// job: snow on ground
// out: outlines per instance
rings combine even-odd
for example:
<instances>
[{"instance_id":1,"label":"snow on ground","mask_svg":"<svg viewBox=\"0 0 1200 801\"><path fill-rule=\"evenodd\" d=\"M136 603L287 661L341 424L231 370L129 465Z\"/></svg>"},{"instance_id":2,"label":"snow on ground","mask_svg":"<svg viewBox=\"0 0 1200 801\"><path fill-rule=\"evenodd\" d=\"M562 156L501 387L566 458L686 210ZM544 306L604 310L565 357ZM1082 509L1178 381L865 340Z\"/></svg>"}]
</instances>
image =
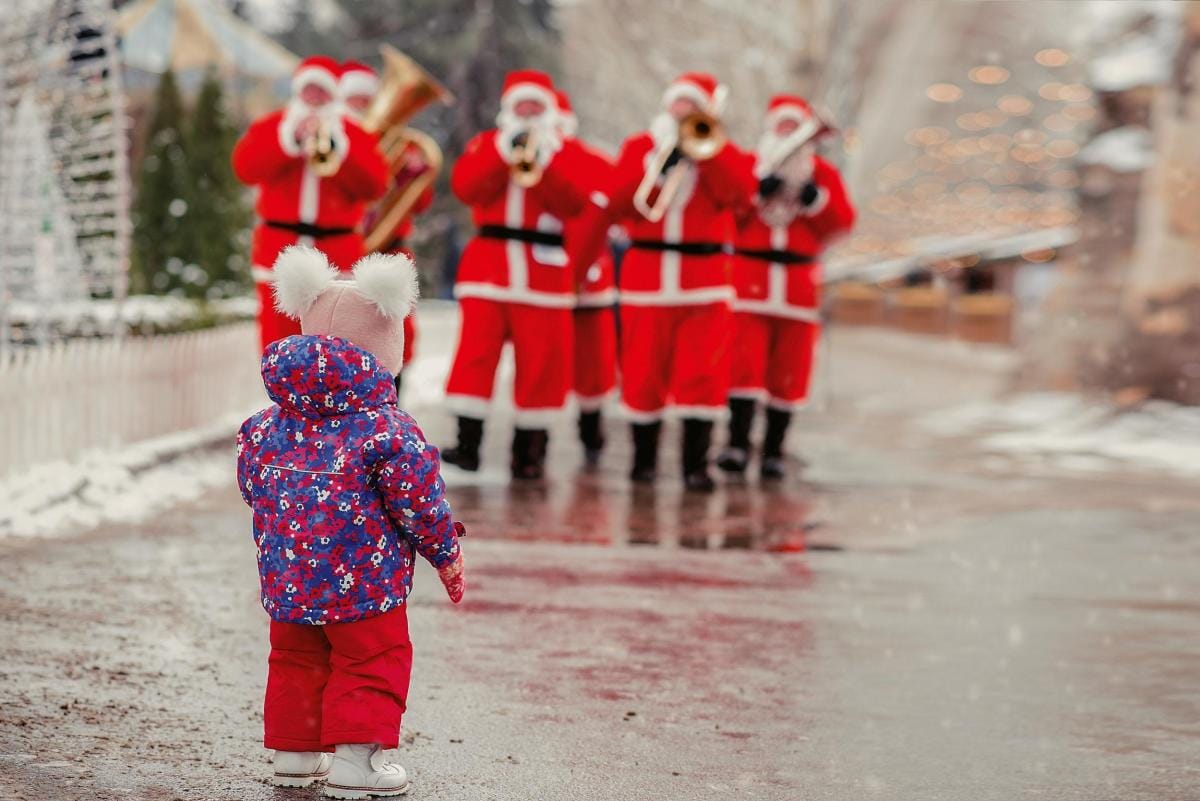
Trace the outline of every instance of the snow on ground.
<instances>
[{"instance_id":1,"label":"snow on ground","mask_svg":"<svg viewBox=\"0 0 1200 801\"><path fill-rule=\"evenodd\" d=\"M0 481L0 539L11 537L62 536L107 524L134 523L145 520L179 503L194 500L211 489L231 482L234 474L233 436L246 414L229 415L204 429L179 433L114 450L89 451L74 460L40 464Z\"/></svg>"},{"instance_id":2,"label":"snow on ground","mask_svg":"<svg viewBox=\"0 0 1200 801\"><path fill-rule=\"evenodd\" d=\"M1187 476L1200 476L1200 409L1161 402L1150 402L1135 410L1120 411L1102 402L1071 393L1029 393L998 400L964 405L924 416L920 422L926 430L946 436L976 436L978 448L986 452L1020 458L1049 459L1054 467L1080 472L1107 471L1121 466L1167 472Z\"/></svg>"}]
</instances>

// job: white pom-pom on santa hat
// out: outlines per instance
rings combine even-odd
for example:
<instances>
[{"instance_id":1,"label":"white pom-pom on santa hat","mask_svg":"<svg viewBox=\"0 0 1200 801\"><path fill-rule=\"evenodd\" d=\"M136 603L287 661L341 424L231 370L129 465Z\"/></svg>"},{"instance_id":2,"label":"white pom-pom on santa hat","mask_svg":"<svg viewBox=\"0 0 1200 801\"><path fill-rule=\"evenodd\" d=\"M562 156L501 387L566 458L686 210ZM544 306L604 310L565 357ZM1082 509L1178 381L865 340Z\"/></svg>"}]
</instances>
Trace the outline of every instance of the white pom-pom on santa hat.
<instances>
[{"instance_id":1,"label":"white pom-pom on santa hat","mask_svg":"<svg viewBox=\"0 0 1200 801\"><path fill-rule=\"evenodd\" d=\"M405 254L392 254L372 253L360 259L353 268L353 276L357 290L365 298L373 303L384 316L402 320L412 313L419 297L419 281L412 259Z\"/></svg>"},{"instance_id":2,"label":"white pom-pom on santa hat","mask_svg":"<svg viewBox=\"0 0 1200 801\"><path fill-rule=\"evenodd\" d=\"M329 262L325 254L311 247L294 244L284 249L277 258L274 267L274 292L276 309L294 319L300 319L338 276L338 272Z\"/></svg>"}]
</instances>

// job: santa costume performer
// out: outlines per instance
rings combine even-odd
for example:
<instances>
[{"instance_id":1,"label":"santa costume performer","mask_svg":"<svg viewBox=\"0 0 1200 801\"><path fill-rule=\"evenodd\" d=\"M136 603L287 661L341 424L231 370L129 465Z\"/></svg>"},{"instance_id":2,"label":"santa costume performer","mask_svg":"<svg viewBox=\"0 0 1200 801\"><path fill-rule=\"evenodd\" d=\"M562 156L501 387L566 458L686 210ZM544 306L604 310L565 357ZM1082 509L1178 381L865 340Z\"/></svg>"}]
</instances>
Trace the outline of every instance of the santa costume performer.
<instances>
[{"instance_id":1,"label":"santa costume performer","mask_svg":"<svg viewBox=\"0 0 1200 801\"><path fill-rule=\"evenodd\" d=\"M729 141L708 157L695 162L680 153L679 123L697 112L719 119L726 91L712 75L686 72L668 86L650 130L630 137L623 145L617 162L611 198L612 219L625 223L632 241L623 261L619 281L621 333L621 375L623 406L633 422L634 459L630 477L638 482L654 481L662 415L671 407L683 418L682 465L687 488L711 492L714 485L708 467L708 455L714 422L724 417L727 401L734 290L730 284L728 255L723 250L733 235L733 209L746 203L755 186L748 157ZM648 200L653 205L668 178L683 179L661 219L654 222L636 208L635 193L657 157L668 156L661 175Z\"/></svg>"},{"instance_id":2,"label":"santa costume performer","mask_svg":"<svg viewBox=\"0 0 1200 801\"><path fill-rule=\"evenodd\" d=\"M339 94L346 115L356 123L360 123L365 112L380 89L380 83L377 72L367 64L354 60L342 62L339 83ZM412 257L407 241L413 229L413 216L424 212L431 206L434 196L434 188L431 182L414 204L409 214L402 218L393 231L390 240L379 251L386 253L403 253ZM405 346L403 363L406 367L414 356L417 334L415 313L404 319ZM410 161L395 179L410 180L415 172L423 170L427 165L414 154L415 161Z\"/></svg>"},{"instance_id":3,"label":"santa costume performer","mask_svg":"<svg viewBox=\"0 0 1200 801\"><path fill-rule=\"evenodd\" d=\"M446 390L448 405L458 416L458 444L444 453L445 460L469 471L480 468L479 449L498 362L505 342L512 341L515 360L514 406L515 416L511 469L515 478L539 478L543 475L549 424L564 407L572 382L572 315L574 284L563 245L563 221L581 212L587 197L558 156L563 142L556 129L556 98L549 76L537 71L518 70L505 77L497 128L479 134L468 143L451 174L451 189L460 200L470 206L478 232L462 253L455 288L461 311L460 335Z\"/></svg>"},{"instance_id":4,"label":"santa costume performer","mask_svg":"<svg viewBox=\"0 0 1200 801\"><path fill-rule=\"evenodd\" d=\"M807 400L820 328L820 254L830 241L851 229L855 213L836 167L815 154L816 137L823 126L802 97L781 94L770 101L754 167L760 185L752 204L740 215L734 270L736 291L734 360L729 404L730 414L729 442L717 461L724 471L744 473L750 454L750 432L758 403L766 402L766 429L760 464L762 478L775 479L784 475L783 444L793 412Z\"/></svg>"},{"instance_id":5,"label":"santa costume performer","mask_svg":"<svg viewBox=\"0 0 1200 801\"><path fill-rule=\"evenodd\" d=\"M260 331L262 347L299 331L297 323L276 311L271 295L272 266L283 248L296 244L311 245L323 251L337 268L347 270L363 253L363 240L357 229L366 201L379 197L386 187L387 169L374 139L351 121L344 120L338 98L339 64L331 58L316 55L301 61L292 78L293 96L285 108L265 115L254 122L235 146L231 159L238 179L259 189L256 207L259 220L254 232L251 261L260 301ZM329 149L322 168L312 154L326 145Z\"/></svg>"},{"instance_id":6,"label":"santa costume performer","mask_svg":"<svg viewBox=\"0 0 1200 801\"><path fill-rule=\"evenodd\" d=\"M270 656L264 709L265 747L275 749L273 784L304 787L324 779L326 796L350 799L404 794L409 784L403 767L382 762L380 750L398 747L402 714L406 708L412 661L406 601L412 585L415 555L423 556L436 570L452 601L458 604L464 591L463 562L458 540L464 528L453 520L440 475L437 449L427 443L413 419L397 407L392 371L399 367L403 345L402 322L416 300L416 276L408 257L373 255L362 258L346 281L319 251L304 246L287 248L275 264L279 310L299 319L302 333L269 345L262 361L263 380L274 405L251 416L238 432L237 482L244 500L252 509L263 605L270 617Z\"/></svg>"},{"instance_id":7,"label":"santa costume performer","mask_svg":"<svg viewBox=\"0 0 1200 801\"><path fill-rule=\"evenodd\" d=\"M617 376L616 363L617 339L615 311L616 295L612 256L607 240L609 195L614 166L607 156L576 137L577 121L567 94L559 89L557 96L560 133L564 136L564 158L568 159L571 172L587 191L587 202L582 213L565 221L565 243L576 288L576 302L574 314L574 366L573 387L579 410L578 430L588 464L595 465L605 444L602 422L602 408L615 392Z\"/></svg>"}]
</instances>

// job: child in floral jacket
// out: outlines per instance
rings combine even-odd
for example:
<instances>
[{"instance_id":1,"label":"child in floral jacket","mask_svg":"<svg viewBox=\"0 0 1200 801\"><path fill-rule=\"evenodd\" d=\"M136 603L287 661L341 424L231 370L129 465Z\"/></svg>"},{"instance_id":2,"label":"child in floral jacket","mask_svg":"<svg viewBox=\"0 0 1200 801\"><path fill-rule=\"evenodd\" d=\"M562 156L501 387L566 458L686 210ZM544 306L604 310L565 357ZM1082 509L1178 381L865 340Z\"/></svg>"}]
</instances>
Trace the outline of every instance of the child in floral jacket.
<instances>
[{"instance_id":1,"label":"child in floral jacket","mask_svg":"<svg viewBox=\"0 0 1200 801\"><path fill-rule=\"evenodd\" d=\"M353 280L342 280L319 251L296 246L283 252L275 265L277 306L300 321L303 334L274 342L264 353L261 374L274 405L250 417L239 430L237 479L243 498L252 510L264 609L271 615L269 671L264 709L265 747L275 749L273 783L301 787L326 779L325 795L336 798L402 795L409 787L403 767L381 762L379 751L397 746L409 685L412 653L405 610L417 552L436 569L453 603L460 602L464 588L459 537L464 529L453 520L439 472L439 456L411 417L399 409L391 371L399 368L403 352L403 322L416 299L416 277L406 256L367 256L354 267Z\"/></svg>"}]
</instances>

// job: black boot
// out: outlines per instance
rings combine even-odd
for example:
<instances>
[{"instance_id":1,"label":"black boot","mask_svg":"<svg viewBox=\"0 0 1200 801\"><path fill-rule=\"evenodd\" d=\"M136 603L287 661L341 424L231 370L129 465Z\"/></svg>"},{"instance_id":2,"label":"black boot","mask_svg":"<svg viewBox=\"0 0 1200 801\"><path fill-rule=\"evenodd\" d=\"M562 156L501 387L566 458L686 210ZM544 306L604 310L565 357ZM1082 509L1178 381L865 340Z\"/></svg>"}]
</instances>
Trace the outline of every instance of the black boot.
<instances>
[{"instance_id":1,"label":"black boot","mask_svg":"<svg viewBox=\"0 0 1200 801\"><path fill-rule=\"evenodd\" d=\"M595 466L598 462L605 443L600 410L581 412L578 420L579 436L585 450L585 458L588 466Z\"/></svg>"},{"instance_id":2,"label":"black boot","mask_svg":"<svg viewBox=\"0 0 1200 801\"><path fill-rule=\"evenodd\" d=\"M718 457L717 464L720 469L727 472L739 474L744 473L748 463L750 446L750 431L757 406L753 399L743 398L731 398L728 403L731 413L729 427L729 441Z\"/></svg>"},{"instance_id":3,"label":"black boot","mask_svg":"<svg viewBox=\"0 0 1200 801\"><path fill-rule=\"evenodd\" d=\"M657 421L652 423L635 423L631 426L634 449L634 458L630 476L632 481L640 483L650 483L655 480L657 469L658 445L662 423Z\"/></svg>"},{"instance_id":4,"label":"black boot","mask_svg":"<svg viewBox=\"0 0 1200 801\"><path fill-rule=\"evenodd\" d=\"M480 466L480 446L483 434L483 419L459 416L458 421L458 444L454 447L443 450L441 455L444 462L455 465L461 469L473 472L478 471Z\"/></svg>"},{"instance_id":5,"label":"black boot","mask_svg":"<svg viewBox=\"0 0 1200 801\"><path fill-rule=\"evenodd\" d=\"M511 475L514 479L531 480L541 479L544 474L544 466L548 441L548 432L543 429L528 429L516 428L514 432L512 444Z\"/></svg>"},{"instance_id":6,"label":"black boot","mask_svg":"<svg viewBox=\"0 0 1200 801\"><path fill-rule=\"evenodd\" d=\"M715 483L709 472L708 455L710 449L713 426L712 420L683 419L683 432L682 461L685 486L688 490L707 493L715 490Z\"/></svg>"},{"instance_id":7,"label":"black boot","mask_svg":"<svg viewBox=\"0 0 1200 801\"><path fill-rule=\"evenodd\" d=\"M785 462L783 452L783 445L792 416L792 412L768 407L767 412L767 422L762 454L761 477L765 480L778 480L785 477Z\"/></svg>"}]
</instances>

